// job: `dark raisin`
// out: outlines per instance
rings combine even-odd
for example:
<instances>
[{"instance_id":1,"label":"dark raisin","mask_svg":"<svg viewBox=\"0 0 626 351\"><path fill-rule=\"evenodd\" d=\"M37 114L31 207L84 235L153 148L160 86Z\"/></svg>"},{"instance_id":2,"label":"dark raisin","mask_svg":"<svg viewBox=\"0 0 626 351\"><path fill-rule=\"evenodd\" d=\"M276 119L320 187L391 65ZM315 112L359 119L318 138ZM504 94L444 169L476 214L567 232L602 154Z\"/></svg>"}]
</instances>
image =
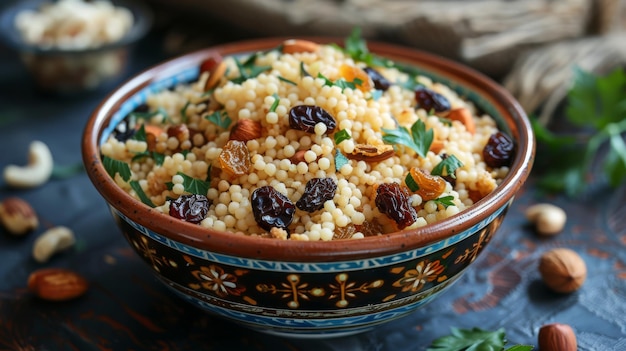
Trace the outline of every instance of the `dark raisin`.
<instances>
[{"instance_id":1,"label":"dark raisin","mask_svg":"<svg viewBox=\"0 0 626 351\"><path fill-rule=\"evenodd\" d=\"M487 165L491 167L498 167L509 166L511 163L514 155L515 145L512 139L507 135L501 132L497 132L492 134L489 139L483 150L483 157Z\"/></svg>"},{"instance_id":2,"label":"dark raisin","mask_svg":"<svg viewBox=\"0 0 626 351\"><path fill-rule=\"evenodd\" d=\"M377 188L377 194L375 199L375 203L380 212L385 214L396 222L400 230L412 224L417 220L417 214L414 208L410 204L408 191L403 187L396 183L382 183Z\"/></svg>"},{"instance_id":3,"label":"dark raisin","mask_svg":"<svg viewBox=\"0 0 626 351\"><path fill-rule=\"evenodd\" d=\"M388 80L380 73L374 69L369 67L365 67L364 70L367 74L372 80L374 84L375 89L385 91L391 86L391 82Z\"/></svg>"},{"instance_id":4,"label":"dark raisin","mask_svg":"<svg viewBox=\"0 0 626 351\"><path fill-rule=\"evenodd\" d=\"M315 133L315 125L318 123L322 123L326 125L328 134L336 128L336 122L333 116L321 107L308 105L299 105L291 108L289 112L289 123L291 128L304 131L310 133Z\"/></svg>"},{"instance_id":5,"label":"dark raisin","mask_svg":"<svg viewBox=\"0 0 626 351\"><path fill-rule=\"evenodd\" d=\"M169 213L171 216L185 221L197 224L203 220L208 212L210 204L210 200L206 196L198 194L193 194L189 195L183 195L174 200L171 201Z\"/></svg>"},{"instance_id":6,"label":"dark raisin","mask_svg":"<svg viewBox=\"0 0 626 351\"><path fill-rule=\"evenodd\" d=\"M291 224L295 210L294 204L285 196L270 186L263 186L253 191L251 198L251 204L255 220L259 226L268 231L275 227L286 229Z\"/></svg>"},{"instance_id":7,"label":"dark raisin","mask_svg":"<svg viewBox=\"0 0 626 351\"><path fill-rule=\"evenodd\" d=\"M313 212L323 208L325 202L333 199L337 188L336 182L331 178L313 178L308 181L305 187L305 191L301 198L296 202L296 206L303 211Z\"/></svg>"},{"instance_id":8,"label":"dark raisin","mask_svg":"<svg viewBox=\"0 0 626 351\"><path fill-rule=\"evenodd\" d=\"M451 107L450 102L442 95L429 89L425 88L420 88L415 91L415 95L418 106L428 112L433 111L437 113L448 111L452 108Z\"/></svg>"}]
</instances>

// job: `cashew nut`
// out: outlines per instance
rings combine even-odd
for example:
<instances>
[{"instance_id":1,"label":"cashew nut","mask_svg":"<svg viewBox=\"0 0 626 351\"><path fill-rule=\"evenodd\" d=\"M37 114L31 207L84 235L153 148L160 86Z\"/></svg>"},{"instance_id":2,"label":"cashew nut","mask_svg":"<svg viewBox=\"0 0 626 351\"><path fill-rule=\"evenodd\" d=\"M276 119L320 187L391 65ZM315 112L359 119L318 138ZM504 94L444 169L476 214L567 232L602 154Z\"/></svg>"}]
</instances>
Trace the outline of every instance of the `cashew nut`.
<instances>
[{"instance_id":1,"label":"cashew nut","mask_svg":"<svg viewBox=\"0 0 626 351\"><path fill-rule=\"evenodd\" d=\"M542 235L555 235L562 231L566 222L566 214L564 210L557 206L546 203L541 203L529 207L526 211L526 217L530 222L534 223L537 232Z\"/></svg>"},{"instance_id":2,"label":"cashew nut","mask_svg":"<svg viewBox=\"0 0 626 351\"><path fill-rule=\"evenodd\" d=\"M75 238L73 233L69 228L62 226L57 226L46 231L35 241L33 249L33 256L35 260L41 263L47 262L54 254L69 248L75 244Z\"/></svg>"},{"instance_id":3,"label":"cashew nut","mask_svg":"<svg viewBox=\"0 0 626 351\"><path fill-rule=\"evenodd\" d=\"M14 187L25 188L36 187L46 182L51 176L53 168L53 161L51 153L47 145L40 141L34 141L30 143L28 158L29 156L29 162L27 166L22 167L15 165L9 165L4 168L4 178L7 184Z\"/></svg>"}]
</instances>

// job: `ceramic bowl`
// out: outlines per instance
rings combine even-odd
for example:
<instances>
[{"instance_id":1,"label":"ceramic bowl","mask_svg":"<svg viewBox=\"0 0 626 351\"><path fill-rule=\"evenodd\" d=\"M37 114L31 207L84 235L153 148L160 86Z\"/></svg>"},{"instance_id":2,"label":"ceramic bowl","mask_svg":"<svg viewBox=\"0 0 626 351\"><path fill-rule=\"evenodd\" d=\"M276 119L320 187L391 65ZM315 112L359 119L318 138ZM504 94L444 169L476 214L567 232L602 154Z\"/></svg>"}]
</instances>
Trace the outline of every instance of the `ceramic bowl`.
<instances>
[{"instance_id":1,"label":"ceramic bowl","mask_svg":"<svg viewBox=\"0 0 626 351\"><path fill-rule=\"evenodd\" d=\"M44 48L24 42L15 24L15 18L21 11L38 9L42 4L52 2L44 0L28 0L16 2L5 8L0 16L0 36L6 45L17 52L22 62L34 80L36 87L43 92L65 95L91 91L101 88L110 88L119 83L128 63L130 47L145 35L151 26L152 20L152 15L149 9L140 2L131 0L112 0L112 4L130 9L134 19L133 26L130 30L121 40L95 48L83 49L70 49Z\"/></svg>"},{"instance_id":2,"label":"ceramic bowl","mask_svg":"<svg viewBox=\"0 0 626 351\"><path fill-rule=\"evenodd\" d=\"M483 252L498 230L514 198L529 174L533 162L535 145L529 122L520 106L503 88L479 73L448 60L411 49L380 43L367 43L372 52L412 65L434 80L445 83L495 118L500 128L512 136L517 145L517 152L508 175L497 189L468 209L440 222L417 229L354 240L315 242L264 239L211 230L164 215L134 199L117 186L107 173L101 161L99 146L125 116L144 101L149 93L197 79L200 62L217 53L227 55L254 52L278 46L285 38L241 42L210 48L173 59L149 69L131 79L110 94L96 109L87 123L82 141L83 158L89 177L110 208L119 228L139 257L149 265L158 278L178 296L203 310L260 331L276 334L303 337L327 337L362 332L415 311L449 289ZM344 42L340 40L313 38L318 42Z\"/></svg>"}]
</instances>

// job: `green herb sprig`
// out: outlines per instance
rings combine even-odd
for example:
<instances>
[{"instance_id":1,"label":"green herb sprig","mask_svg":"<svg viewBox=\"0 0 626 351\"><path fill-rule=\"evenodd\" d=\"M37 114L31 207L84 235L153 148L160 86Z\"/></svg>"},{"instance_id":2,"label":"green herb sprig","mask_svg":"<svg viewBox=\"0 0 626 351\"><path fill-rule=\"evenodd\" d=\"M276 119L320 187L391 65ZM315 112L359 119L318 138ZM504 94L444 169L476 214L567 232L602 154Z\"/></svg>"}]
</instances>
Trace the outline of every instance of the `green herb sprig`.
<instances>
[{"instance_id":1,"label":"green herb sprig","mask_svg":"<svg viewBox=\"0 0 626 351\"><path fill-rule=\"evenodd\" d=\"M572 197L579 195L589 182L593 161L600 160L604 174L610 186L615 187L626 182L626 143L623 135L626 131L626 72L622 69L617 69L604 76L597 76L577 68L574 72L574 83L567 94L565 113L566 120L587 134L583 140L570 134L557 135L533 119L533 129L540 147L547 148L538 154L538 161L547 160L547 172L541 176L539 184L545 191L562 192Z\"/></svg>"},{"instance_id":2,"label":"green herb sprig","mask_svg":"<svg viewBox=\"0 0 626 351\"><path fill-rule=\"evenodd\" d=\"M488 331L477 328L467 329L451 328L451 335L441 337L433 341L427 351L529 351L533 350L533 346L527 345L517 345L504 349L507 342L505 336L505 330L501 328L495 331Z\"/></svg>"},{"instance_id":3,"label":"green herb sprig","mask_svg":"<svg viewBox=\"0 0 626 351\"><path fill-rule=\"evenodd\" d=\"M219 110L205 116L205 118L223 129L228 129L228 128L232 122L232 120L229 116L227 112L223 110Z\"/></svg>"},{"instance_id":4,"label":"green herb sprig","mask_svg":"<svg viewBox=\"0 0 626 351\"><path fill-rule=\"evenodd\" d=\"M431 145L434 138L434 131L431 129L426 130L426 126L424 122L419 119L411 126L410 132L405 126L400 126L396 129L382 129L383 133L384 133L382 138L385 143L394 145L399 144L409 147L422 157L425 157Z\"/></svg>"},{"instance_id":5,"label":"green herb sprig","mask_svg":"<svg viewBox=\"0 0 626 351\"><path fill-rule=\"evenodd\" d=\"M431 172L432 175L447 176L454 178L456 178L455 172L457 168L463 167L463 163L457 158L453 155L449 155L435 166Z\"/></svg>"}]
</instances>

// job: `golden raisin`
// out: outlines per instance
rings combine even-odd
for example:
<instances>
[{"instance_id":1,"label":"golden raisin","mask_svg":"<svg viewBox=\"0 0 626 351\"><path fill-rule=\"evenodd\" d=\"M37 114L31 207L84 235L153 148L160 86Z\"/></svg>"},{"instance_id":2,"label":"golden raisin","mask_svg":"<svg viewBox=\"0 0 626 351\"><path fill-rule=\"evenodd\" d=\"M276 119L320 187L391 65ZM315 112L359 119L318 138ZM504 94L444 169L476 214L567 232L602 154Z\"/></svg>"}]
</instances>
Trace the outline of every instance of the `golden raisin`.
<instances>
[{"instance_id":1,"label":"golden raisin","mask_svg":"<svg viewBox=\"0 0 626 351\"><path fill-rule=\"evenodd\" d=\"M247 174L250 168L250 160L248 148L244 142L236 140L229 140L223 148L218 158L222 169L232 176L235 177L241 176Z\"/></svg>"},{"instance_id":2,"label":"golden raisin","mask_svg":"<svg viewBox=\"0 0 626 351\"><path fill-rule=\"evenodd\" d=\"M341 64L339 71L339 75L343 78L348 82L353 82L360 91L366 92L370 91L373 87L373 83L369 75L362 69L356 66L346 65L348 64Z\"/></svg>"},{"instance_id":3,"label":"golden raisin","mask_svg":"<svg viewBox=\"0 0 626 351\"><path fill-rule=\"evenodd\" d=\"M427 201L435 199L441 195L445 189L446 185L445 180L441 177L432 175L421 169L414 167L410 169L410 174L413 179L419 188L414 192L421 197L423 201Z\"/></svg>"}]
</instances>

